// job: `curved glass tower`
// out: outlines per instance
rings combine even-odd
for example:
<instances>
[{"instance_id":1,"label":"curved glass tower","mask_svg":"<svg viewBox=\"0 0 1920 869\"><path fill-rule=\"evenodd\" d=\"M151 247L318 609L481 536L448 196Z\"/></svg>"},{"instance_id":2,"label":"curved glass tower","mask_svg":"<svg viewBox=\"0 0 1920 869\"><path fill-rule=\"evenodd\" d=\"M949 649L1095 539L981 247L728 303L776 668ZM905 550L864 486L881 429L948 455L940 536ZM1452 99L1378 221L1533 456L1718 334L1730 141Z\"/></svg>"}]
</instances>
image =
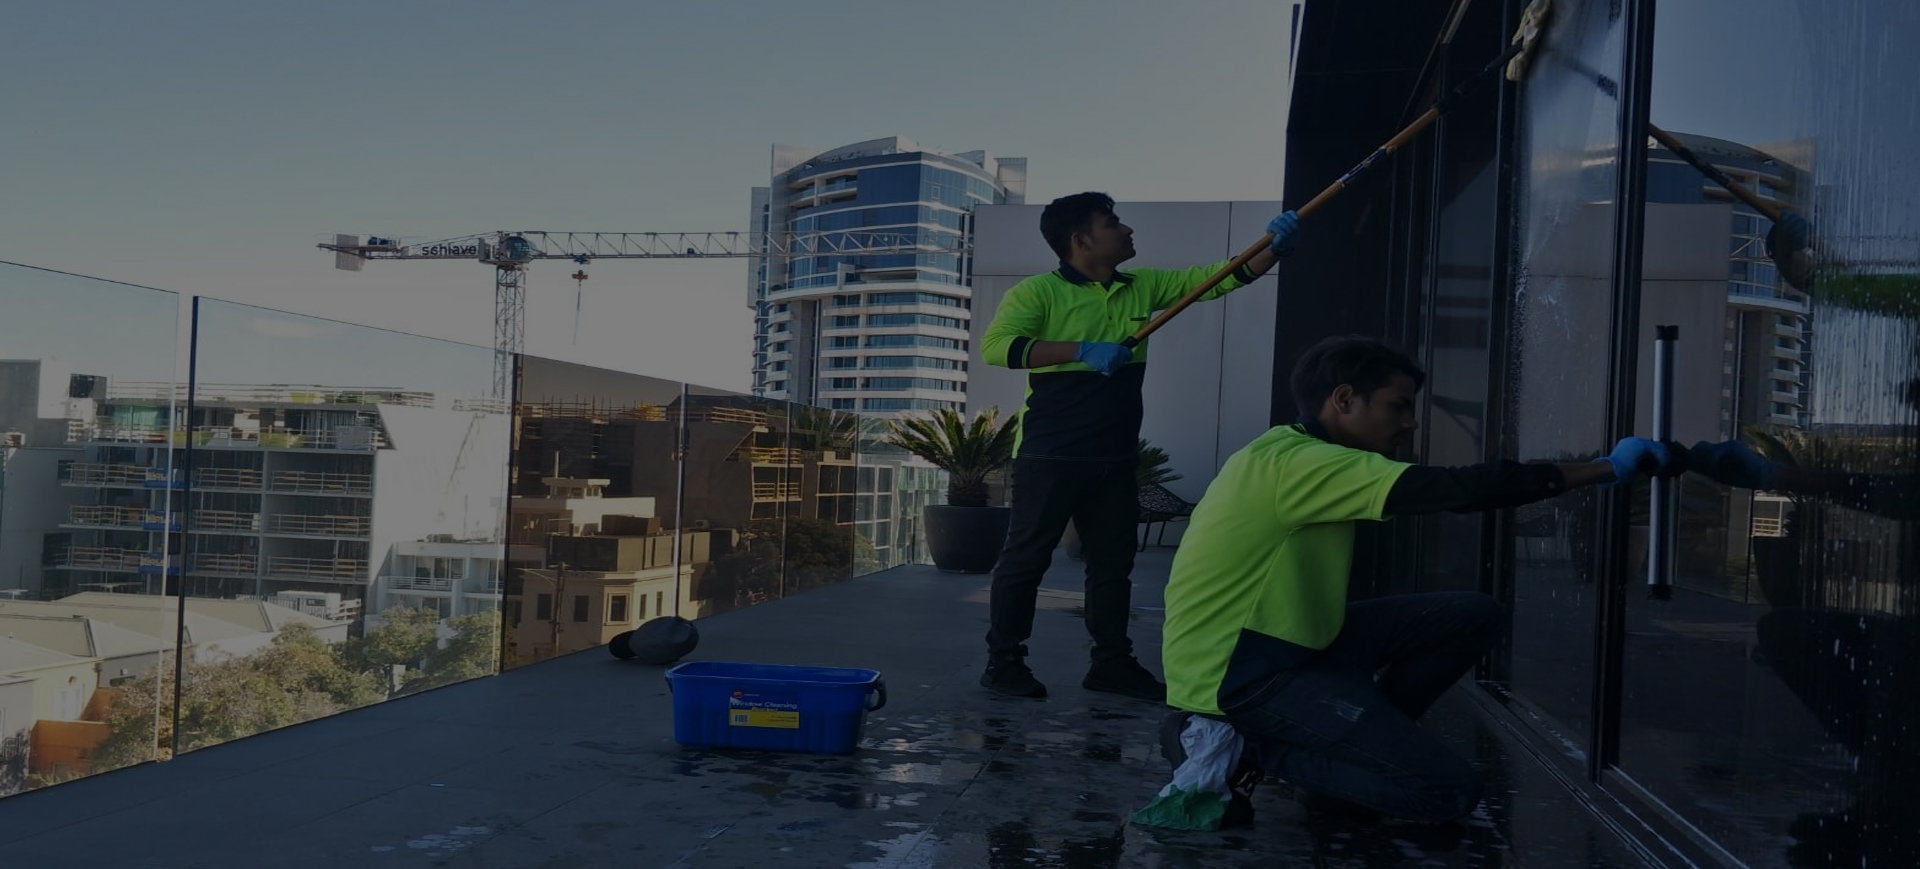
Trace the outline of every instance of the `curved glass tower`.
<instances>
[{"instance_id":1,"label":"curved glass tower","mask_svg":"<svg viewBox=\"0 0 1920 869\"><path fill-rule=\"evenodd\" d=\"M754 229L789 239L783 250L804 252L754 258L749 303L755 311L754 395L850 411L886 414L964 406L969 352L971 209L978 204L1023 203L1026 177L1025 158L995 158L982 151L949 154L928 150L903 137L888 137L819 152L775 145L769 187L753 189Z\"/></svg>"}]
</instances>

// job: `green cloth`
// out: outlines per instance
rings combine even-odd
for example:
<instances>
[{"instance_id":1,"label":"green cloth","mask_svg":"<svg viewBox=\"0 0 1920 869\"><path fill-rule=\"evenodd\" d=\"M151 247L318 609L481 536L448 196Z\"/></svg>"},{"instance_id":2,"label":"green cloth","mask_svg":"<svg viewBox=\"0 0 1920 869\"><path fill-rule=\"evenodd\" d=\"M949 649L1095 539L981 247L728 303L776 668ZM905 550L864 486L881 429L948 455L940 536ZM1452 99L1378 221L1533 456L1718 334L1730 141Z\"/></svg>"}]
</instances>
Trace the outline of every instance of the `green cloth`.
<instances>
[{"instance_id":1,"label":"green cloth","mask_svg":"<svg viewBox=\"0 0 1920 869\"><path fill-rule=\"evenodd\" d=\"M1132 822L1140 825L1173 829L1212 831L1221 829L1231 799L1230 794L1205 792L1197 789L1190 790L1169 785L1149 804L1130 815Z\"/></svg>"}]
</instances>

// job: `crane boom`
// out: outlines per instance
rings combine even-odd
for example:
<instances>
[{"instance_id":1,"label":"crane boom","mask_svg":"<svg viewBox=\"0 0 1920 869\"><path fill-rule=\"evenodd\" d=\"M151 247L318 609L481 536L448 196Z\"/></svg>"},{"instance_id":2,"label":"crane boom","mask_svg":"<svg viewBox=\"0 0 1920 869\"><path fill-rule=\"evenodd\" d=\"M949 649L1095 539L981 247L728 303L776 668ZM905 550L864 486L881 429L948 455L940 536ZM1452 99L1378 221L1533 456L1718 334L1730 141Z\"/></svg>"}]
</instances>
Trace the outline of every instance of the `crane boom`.
<instances>
[{"instance_id":1,"label":"crane boom","mask_svg":"<svg viewBox=\"0 0 1920 869\"><path fill-rule=\"evenodd\" d=\"M538 259L564 259L576 261L607 258L677 258L842 255L879 255L930 252L962 252L967 249L959 233L952 233L953 242L944 244L928 241L924 233L839 231L802 234L774 234L749 232L659 233L548 231L521 231L478 234L415 244L401 244L397 239L370 237L363 243L356 237L341 235L335 243L317 245L343 256L366 260L466 259L494 263L504 258L520 263Z\"/></svg>"},{"instance_id":2,"label":"crane boom","mask_svg":"<svg viewBox=\"0 0 1920 869\"><path fill-rule=\"evenodd\" d=\"M316 246L334 252L336 269L359 271L369 260L471 260L495 267L495 359L494 396L508 402L512 399L513 358L524 349L525 267L535 260L565 259L584 265L595 259L792 257L811 256L869 256L933 253L966 254L969 249L966 233L922 230L909 233L853 231L803 233L721 232L692 233L533 231L483 233L409 245L396 238L337 235L334 243ZM584 280L585 272L576 272L575 280Z\"/></svg>"}]
</instances>

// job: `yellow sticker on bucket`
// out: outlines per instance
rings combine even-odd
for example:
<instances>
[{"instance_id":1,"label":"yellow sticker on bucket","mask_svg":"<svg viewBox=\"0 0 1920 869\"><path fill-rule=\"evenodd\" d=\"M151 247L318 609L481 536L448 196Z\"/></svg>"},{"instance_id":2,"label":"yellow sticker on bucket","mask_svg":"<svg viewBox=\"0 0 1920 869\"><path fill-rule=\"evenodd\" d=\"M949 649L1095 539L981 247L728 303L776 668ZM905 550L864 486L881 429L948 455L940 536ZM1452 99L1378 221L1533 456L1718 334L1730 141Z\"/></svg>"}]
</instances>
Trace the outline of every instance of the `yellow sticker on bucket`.
<instances>
[{"instance_id":1,"label":"yellow sticker on bucket","mask_svg":"<svg viewBox=\"0 0 1920 869\"><path fill-rule=\"evenodd\" d=\"M759 727L789 729L798 729L800 725L800 717L798 711L782 711L770 709L737 709L732 711L730 722L731 726Z\"/></svg>"},{"instance_id":2,"label":"yellow sticker on bucket","mask_svg":"<svg viewBox=\"0 0 1920 869\"><path fill-rule=\"evenodd\" d=\"M781 693L765 693L734 690L728 700L730 726L787 729L798 729L800 725L800 706L796 695Z\"/></svg>"}]
</instances>

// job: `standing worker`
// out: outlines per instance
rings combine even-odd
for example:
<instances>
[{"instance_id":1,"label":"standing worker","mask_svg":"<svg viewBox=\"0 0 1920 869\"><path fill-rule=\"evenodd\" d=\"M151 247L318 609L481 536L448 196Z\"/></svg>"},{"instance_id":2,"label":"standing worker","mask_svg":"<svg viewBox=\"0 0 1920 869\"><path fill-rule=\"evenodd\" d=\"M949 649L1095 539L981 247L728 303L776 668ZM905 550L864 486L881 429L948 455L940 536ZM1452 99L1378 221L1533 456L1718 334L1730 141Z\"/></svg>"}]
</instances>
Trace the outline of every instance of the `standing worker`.
<instances>
[{"instance_id":1,"label":"standing worker","mask_svg":"<svg viewBox=\"0 0 1920 869\"><path fill-rule=\"evenodd\" d=\"M1231 263L1232 259L1182 270L1116 270L1135 255L1132 229L1119 221L1111 196L1088 191L1054 200L1041 212L1040 232L1060 260L1059 269L1023 280L1008 290L981 342L984 362L1030 372L1011 472L1012 508L1009 532L993 574L987 665L980 684L1001 695L1042 699L1048 691L1025 664L1040 583L1069 520L1080 533L1086 562L1085 617L1094 646L1083 688L1164 702L1167 687L1135 659L1128 632L1138 506L1135 478L1147 344L1130 349L1122 343L1161 309L1167 308ZM1290 255L1299 219L1289 210L1268 223L1273 241L1201 298L1215 299L1262 276L1280 256Z\"/></svg>"}]
</instances>

